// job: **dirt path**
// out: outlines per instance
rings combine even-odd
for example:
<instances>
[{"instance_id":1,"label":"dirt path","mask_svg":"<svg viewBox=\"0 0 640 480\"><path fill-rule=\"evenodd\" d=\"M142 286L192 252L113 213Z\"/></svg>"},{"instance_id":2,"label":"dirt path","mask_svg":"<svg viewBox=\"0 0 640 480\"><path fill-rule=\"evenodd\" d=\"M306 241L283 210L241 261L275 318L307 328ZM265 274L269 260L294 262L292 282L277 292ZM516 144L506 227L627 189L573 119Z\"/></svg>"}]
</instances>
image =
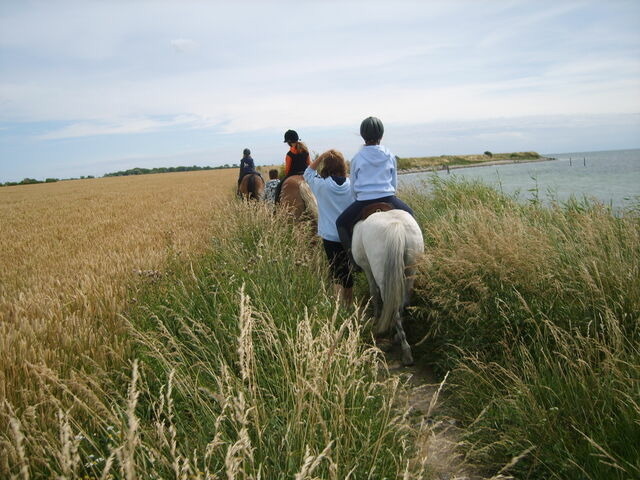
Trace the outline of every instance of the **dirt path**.
<instances>
[{"instance_id":1,"label":"dirt path","mask_svg":"<svg viewBox=\"0 0 640 480\"><path fill-rule=\"evenodd\" d=\"M465 465L464 459L461 454L455 451L461 436L461 431L454 419L444 416L441 411L442 402L447 400L440 394L441 383L429 368L419 363L409 367L402 366L399 349L395 346L390 352L386 353L387 362L390 374L399 376L408 380L410 387L405 397L401 399L403 409L410 409L409 417L418 434L417 436L419 447L417 451L416 462L425 462L433 476L427 478L433 478L439 480L479 480L483 478L470 473L469 467Z\"/></svg>"}]
</instances>

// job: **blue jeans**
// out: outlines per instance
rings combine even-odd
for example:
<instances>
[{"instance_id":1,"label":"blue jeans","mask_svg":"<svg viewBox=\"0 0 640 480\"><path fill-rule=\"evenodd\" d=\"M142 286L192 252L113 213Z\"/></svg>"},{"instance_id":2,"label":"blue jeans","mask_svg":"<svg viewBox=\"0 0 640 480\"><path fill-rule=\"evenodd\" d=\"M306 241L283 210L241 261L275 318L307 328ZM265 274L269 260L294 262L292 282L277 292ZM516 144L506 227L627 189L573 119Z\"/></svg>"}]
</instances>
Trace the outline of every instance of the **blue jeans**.
<instances>
[{"instance_id":1,"label":"blue jeans","mask_svg":"<svg viewBox=\"0 0 640 480\"><path fill-rule=\"evenodd\" d=\"M374 203L383 202L392 204L395 208L403 210L414 216L413 210L394 195L368 200L355 201L343 211L336 221L336 225L339 237L342 244L346 251L351 252L351 243L352 231L355 224L359 220L363 210L366 206Z\"/></svg>"}]
</instances>

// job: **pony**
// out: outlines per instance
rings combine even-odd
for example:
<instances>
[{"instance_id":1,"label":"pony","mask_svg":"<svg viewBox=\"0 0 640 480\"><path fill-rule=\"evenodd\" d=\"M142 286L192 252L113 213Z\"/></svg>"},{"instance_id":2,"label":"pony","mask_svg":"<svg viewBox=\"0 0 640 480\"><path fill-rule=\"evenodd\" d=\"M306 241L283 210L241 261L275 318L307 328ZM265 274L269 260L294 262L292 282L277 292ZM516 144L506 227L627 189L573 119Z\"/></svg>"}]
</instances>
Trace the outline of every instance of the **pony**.
<instances>
[{"instance_id":1,"label":"pony","mask_svg":"<svg viewBox=\"0 0 640 480\"><path fill-rule=\"evenodd\" d=\"M259 174L255 173L249 173L243 177L238 188L238 194L241 198L260 200L263 196L265 186L265 182Z\"/></svg>"},{"instance_id":2,"label":"pony","mask_svg":"<svg viewBox=\"0 0 640 480\"><path fill-rule=\"evenodd\" d=\"M294 218L298 220L307 218L318 219L318 209L317 202L310 188L304 179L302 175L293 175L284 179L280 193L279 203L290 211Z\"/></svg>"},{"instance_id":3,"label":"pony","mask_svg":"<svg viewBox=\"0 0 640 480\"><path fill-rule=\"evenodd\" d=\"M413 357L402 324L402 313L409 303L410 296L413 289L416 262L424 252L424 242L421 230L414 218L408 212L397 209L389 210L387 205L373 204L369 209L378 207L387 211L378 210L356 223L353 230L352 243L352 254L355 261L365 272L374 306L374 316L376 320L375 333L378 337L385 335L394 326L396 331L396 339L402 346L402 361L405 366L413 364Z\"/></svg>"}]
</instances>

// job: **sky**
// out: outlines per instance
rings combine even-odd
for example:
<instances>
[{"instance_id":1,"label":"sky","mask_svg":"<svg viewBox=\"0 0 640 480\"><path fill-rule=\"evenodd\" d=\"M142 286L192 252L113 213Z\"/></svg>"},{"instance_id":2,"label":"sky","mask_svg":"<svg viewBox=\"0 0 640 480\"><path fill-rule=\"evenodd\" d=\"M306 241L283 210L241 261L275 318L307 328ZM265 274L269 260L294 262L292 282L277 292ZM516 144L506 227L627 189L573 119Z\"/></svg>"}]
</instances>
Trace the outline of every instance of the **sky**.
<instances>
[{"instance_id":1,"label":"sky","mask_svg":"<svg viewBox=\"0 0 640 480\"><path fill-rule=\"evenodd\" d=\"M400 157L513 151L564 152L640 148L640 1L451 0L447 1L172 1L42 1L0 0L0 182L103 174L129 168L188 165L211 166L239 163L244 148L250 148L257 165L282 164L287 148L283 143L284 130L295 129L313 153L337 147L349 159L360 149L359 124L367 116L378 116L385 124L384 144Z\"/></svg>"}]
</instances>

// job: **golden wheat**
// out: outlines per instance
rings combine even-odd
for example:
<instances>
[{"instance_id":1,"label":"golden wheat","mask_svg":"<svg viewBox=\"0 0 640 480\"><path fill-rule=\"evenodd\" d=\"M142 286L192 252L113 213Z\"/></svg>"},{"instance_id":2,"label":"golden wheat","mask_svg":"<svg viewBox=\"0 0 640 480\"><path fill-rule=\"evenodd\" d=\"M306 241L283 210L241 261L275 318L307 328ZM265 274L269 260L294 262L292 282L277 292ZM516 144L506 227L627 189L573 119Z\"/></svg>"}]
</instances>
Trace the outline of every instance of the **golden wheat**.
<instances>
[{"instance_id":1,"label":"golden wheat","mask_svg":"<svg viewBox=\"0 0 640 480\"><path fill-rule=\"evenodd\" d=\"M31 372L34 365L44 365L62 375L74 369L87 369L92 363L103 368L120 359L128 347L121 337L123 330L118 314L126 303L126 288L134 278L152 280L162 274L162 266L169 256L188 256L206 246L219 202L230 195L237 173L235 169L95 179L4 188L0 190L0 325L0 401L7 399L17 405L37 401L38 386Z\"/></svg>"}]
</instances>

